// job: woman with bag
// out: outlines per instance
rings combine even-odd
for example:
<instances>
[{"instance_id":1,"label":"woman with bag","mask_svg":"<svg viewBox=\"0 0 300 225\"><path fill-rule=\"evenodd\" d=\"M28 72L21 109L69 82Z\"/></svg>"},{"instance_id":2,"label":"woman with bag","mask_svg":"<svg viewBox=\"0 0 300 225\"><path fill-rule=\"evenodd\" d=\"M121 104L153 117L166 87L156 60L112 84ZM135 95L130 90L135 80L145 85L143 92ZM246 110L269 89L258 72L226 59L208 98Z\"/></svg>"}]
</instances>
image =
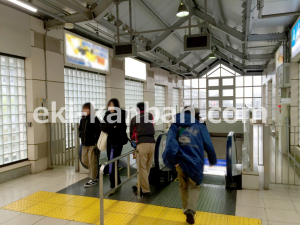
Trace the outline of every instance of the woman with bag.
<instances>
[{"instance_id":1,"label":"woman with bag","mask_svg":"<svg viewBox=\"0 0 300 225\"><path fill-rule=\"evenodd\" d=\"M126 121L126 111L121 109L120 110L120 105L118 99L111 99L107 104L108 110L105 114L102 122L101 120L101 130L108 134L107 141L107 156L109 161L121 155L123 147L128 141L128 137L126 132L127 128ZM115 187L115 168L114 163L109 164L110 183L110 187L113 188ZM118 175L118 184L122 183L119 175L119 171L117 171ZM113 192L111 195L115 194Z\"/></svg>"},{"instance_id":2,"label":"woman with bag","mask_svg":"<svg viewBox=\"0 0 300 225\"><path fill-rule=\"evenodd\" d=\"M96 151L100 151L96 147L97 142L99 138L101 130L100 125L100 121L95 114L93 105L90 103L85 103L82 108L82 117L80 121L79 132L79 136L81 140L82 147L81 158L81 162L88 167L89 171L89 175L90 181L85 184L84 187L89 187L93 186L97 184L98 166L98 159L99 153Z\"/></svg>"}]
</instances>

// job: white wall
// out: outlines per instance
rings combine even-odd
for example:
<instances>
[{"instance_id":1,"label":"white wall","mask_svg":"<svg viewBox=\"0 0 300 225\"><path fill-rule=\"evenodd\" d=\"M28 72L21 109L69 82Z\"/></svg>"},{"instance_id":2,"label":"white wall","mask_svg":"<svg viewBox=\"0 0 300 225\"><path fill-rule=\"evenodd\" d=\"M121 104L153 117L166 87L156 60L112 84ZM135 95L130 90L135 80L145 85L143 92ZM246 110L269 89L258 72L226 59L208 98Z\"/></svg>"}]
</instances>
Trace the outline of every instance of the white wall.
<instances>
[{"instance_id":1,"label":"white wall","mask_svg":"<svg viewBox=\"0 0 300 225\"><path fill-rule=\"evenodd\" d=\"M32 122L33 126L27 128L28 144L28 158L31 163L32 173L35 173L47 169L48 149L47 128L45 124L36 123L33 119L33 114L34 110L37 106L37 98L46 98L46 81L48 88L48 106L49 112L53 111L51 104L52 100L56 102L56 112L61 107L65 106L64 87L64 66L63 43L63 30L52 30L47 32L47 36L53 38L61 44L60 51L55 52L47 50L45 55L43 44L43 40L45 33L43 21L37 19L8 7L1 5L0 12L0 53L25 57L26 96L27 108L27 122ZM148 76L144 86L144 101L148 101L150 106L155 106L155 84L163 85L166 89L166 106L173 106L173 88L183 88L183 78L178 78L178 83L175 83L175 76L166 71L159 68L151 68L147 63L147 70L154 72L154 79ZM106 95L107 101L112 98L118 98L122 107L125 107L125 71L123 65L123 69L118 69L111 67L111 73L106 76Z\"/></svg>"},{"instance_id":2,"label":"white wall","mask_svg":"<svg viewBox=\"0 0 300 225\"><path fill-rule=\"evenodd\" d=\"M30 17L26 14L15 10L11 8L1 4L0 11L0 52L14 55L24 57L30 57Z\"/></svg>"}]
</instances>

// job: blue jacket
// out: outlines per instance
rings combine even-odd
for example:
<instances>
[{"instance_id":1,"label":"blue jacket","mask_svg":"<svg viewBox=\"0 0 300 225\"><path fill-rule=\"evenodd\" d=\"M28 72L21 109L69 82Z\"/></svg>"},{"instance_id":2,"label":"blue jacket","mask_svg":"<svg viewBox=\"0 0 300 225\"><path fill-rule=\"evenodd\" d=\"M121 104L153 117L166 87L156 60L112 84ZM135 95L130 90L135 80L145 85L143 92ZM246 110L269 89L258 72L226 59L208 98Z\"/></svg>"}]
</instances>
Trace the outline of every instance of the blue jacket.
<instances>
[{"instance_id":1,"label":"blue jacket","mask_svg":"<svg viewBox=\"0 0 300 225\"><path fill-rule=\"evenodd\" d=\"M215 165L217 163L217 159L213 145L211 140L210 135L205 125L199 122L199 121L192 117L190 113L185 113L183 114L176 114L176 123L173 123L168 133L165 150L163 153L163 159L166 166L171 169L175 170L175 165L179 164L184 174L193 180L197 185L202 183L204 162L204 150L207 152L208 158L211 165ZM182 121L179 120L182 115Z\"/></svg>"}]
</instances>

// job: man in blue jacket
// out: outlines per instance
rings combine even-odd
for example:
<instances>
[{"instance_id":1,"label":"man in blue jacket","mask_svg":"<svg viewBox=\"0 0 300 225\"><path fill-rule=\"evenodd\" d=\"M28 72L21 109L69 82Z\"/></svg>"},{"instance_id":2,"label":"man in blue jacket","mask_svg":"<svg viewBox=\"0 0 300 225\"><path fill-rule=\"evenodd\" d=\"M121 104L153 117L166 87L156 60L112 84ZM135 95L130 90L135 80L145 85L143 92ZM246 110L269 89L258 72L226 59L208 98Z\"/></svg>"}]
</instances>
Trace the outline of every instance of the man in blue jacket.
<instances>
[{"instance_id":1,"label":"man in blue jacket","mask_svg":"<svg viewBox=\"0 0 300 225\"><path fill-rule=\"evenodd\" d=\"M202 183L204 162L204 149L207 153L208 157L211 166L217 164L217 159L210 135L205 125L197 120L195 118L194 110L192 109L189 111L185 111L182 113L176 115L176 121L172 124L167 137L167 142L163 157L164 162L167 167L174 170L176 169L178 173L179 187L183 210L189 224L195 224L194 216L196 212L196 205L199 197L200 189L200 184Z\"/></svg>"}]
</instances>

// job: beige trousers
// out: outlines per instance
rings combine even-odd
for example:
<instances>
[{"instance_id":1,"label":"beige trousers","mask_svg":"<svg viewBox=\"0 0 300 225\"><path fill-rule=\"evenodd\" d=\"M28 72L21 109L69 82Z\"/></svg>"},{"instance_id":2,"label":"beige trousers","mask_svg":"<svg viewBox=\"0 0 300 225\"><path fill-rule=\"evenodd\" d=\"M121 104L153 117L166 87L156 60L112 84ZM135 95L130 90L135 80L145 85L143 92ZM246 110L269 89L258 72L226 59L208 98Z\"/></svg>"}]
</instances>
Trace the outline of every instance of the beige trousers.
<instances>
[{"instance_id":1,"label":"beige trousers","mask_svg":"<svg viewBox=\"0 0 300 225\"><path fill-rule=\"evenodd\" d=\"M137 145L137 150L139 151L140 157L140 185L142 189L143 193L148 193L150 192L149 177L150 169L151 169L154 157L155 147L155 143L142 143Z\"/></svg>"},{"instance_id":2,"label":"beige trousers","mask_svg":"<svg viewBox=\"0 0 300 225\"><path fill-rule=\"evenodd\" d=\"M196 213L197 202L199 198L200 190L200 185L196 185L196 183L184 174L179 165L176 169L178 173L179 187L180 194L182 202L182 207L184 211L189 210L191 210Z\"/></svg>"},{"instance_id":3,"label":"beige trousers","mask_svg":"<svg viewBox=\"0 0 300 225\"><path fill-rule=\"evenodd\" d=\"M88 167L89 171L89 178L94 180L97 178L98 170L98 164L97 166L98 161L97 156L95 153L95 146L83 146L82 149L82 159L81 159L83 163L84 164Z\"/></svg>"}]
</instances>

